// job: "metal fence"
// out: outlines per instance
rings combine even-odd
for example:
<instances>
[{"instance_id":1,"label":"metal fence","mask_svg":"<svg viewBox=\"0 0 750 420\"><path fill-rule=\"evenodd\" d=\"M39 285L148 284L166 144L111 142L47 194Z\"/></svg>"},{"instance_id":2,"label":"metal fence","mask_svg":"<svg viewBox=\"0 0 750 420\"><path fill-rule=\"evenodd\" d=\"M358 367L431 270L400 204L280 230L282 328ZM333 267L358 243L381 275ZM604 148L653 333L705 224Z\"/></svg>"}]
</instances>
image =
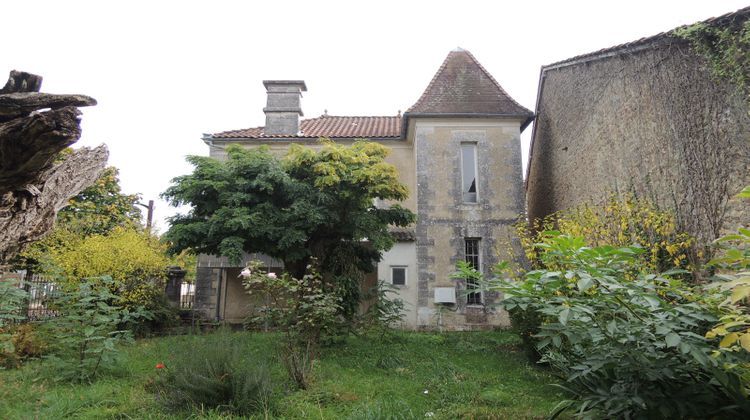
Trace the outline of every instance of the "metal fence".
<instances>
[{"instance_id":1,"label":"metal fence","mask_svg":"<svg viewBox=\"0 0 750 420\"><path fill-rule=\"evenodd\" d=\"M27 292L27 301L26 310L18 314L20 317L25 319L19 322L42 320L57 316L58 312L52 308L52 302L59 287L52 278L44 275L28 273L26 276L16 273L3 273L2 280L6 281L10 281L16 284ZM195 285L191 283L182 282L180 288L179 309L188 310L192 310L195 298Z\"/></svg>"},{"instance_id":2,"label":"metal fence","mask_svg":"<svg viewBox=\"0 0 750 420\"><path fill-rule=\"evenodd\" d=\"M32 321L41 320L59 315L56 310L50 309L50 304L58 287L56 283L49 277L38 274L30 274L26 276L22 287L28 292L27 319Z\"/></svg>"},{"instance_id":3,"label":"metal fence","mask_svg":"<svg viewBox=\"0 0 750 420\"><path fill-rule=\"evenodd\" d=\"M195 284L184 282L181 283L179 308L182 309L192 309L194 304L195 296Z\"/></svg>"}]
</instances>

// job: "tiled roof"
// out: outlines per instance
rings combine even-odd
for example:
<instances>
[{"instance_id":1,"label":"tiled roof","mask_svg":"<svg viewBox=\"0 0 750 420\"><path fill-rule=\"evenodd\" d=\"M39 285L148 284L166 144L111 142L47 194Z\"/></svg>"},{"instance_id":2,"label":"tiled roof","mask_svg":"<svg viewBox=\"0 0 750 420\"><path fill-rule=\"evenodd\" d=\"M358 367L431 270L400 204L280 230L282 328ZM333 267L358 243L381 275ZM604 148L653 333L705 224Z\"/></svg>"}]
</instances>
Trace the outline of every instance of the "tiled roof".
<instances>
[{"instance_id":1,"label":"tiled roof","mask_svg":"<svg viewBox=\"0 0 750 420\"><path fill-rule=\"evenodd\" d=\"M412 229L396 229L391 229L390 233L396 242L412 242L416 241L416 232Z\"/></svg>"},{"instance_id":2,"label":"tiled roof","mask_svg":"<svg viewBox=\"0 0 750 420\"><path fill-rule=\"evenodd\" d=\"M459 49L450 52L424 92L415 104L406 112L413 116L421 114L473 115L503 115L532 117L533 113L512 99L492 76L474 57L470 52Z\"/></svg>"},{"instance_id":3,"label":"tiled roof","mask_svg":"<svg viewBox=\"0 0 750 420\"><path fill-rule=\"evenodd\" d=\"M671 39L675 30L686 27L684 25L677 28L633 41L592 52L576 56L544 66L543 70L574 64L586 62L603 56L607 56L618 53L624 53L628 51L654 43ZM734 21L740 22L750 18L750 6L717 17L713 17L700 22L707 25L725 25L730 24Z\"/></svg>"},{"instance_id":4,"label":"tiled roof","mask_svg":"<svg viewBox=\"0 0 750 420\"><path fill-rule=\"evenodd\" d=\"M232 139L247 138L251 139L272 138L317 138L321 137L336 138L397 138L401 137L402 118L398 116L332 116L324 115L317 118L305 119L300 121L300 131L297 136L281 135L273 135L267 136L263 134L264 127L258 127L239 130L228 131L212 134L210 138L219 139Z\"/></svg>"}]
</instances>

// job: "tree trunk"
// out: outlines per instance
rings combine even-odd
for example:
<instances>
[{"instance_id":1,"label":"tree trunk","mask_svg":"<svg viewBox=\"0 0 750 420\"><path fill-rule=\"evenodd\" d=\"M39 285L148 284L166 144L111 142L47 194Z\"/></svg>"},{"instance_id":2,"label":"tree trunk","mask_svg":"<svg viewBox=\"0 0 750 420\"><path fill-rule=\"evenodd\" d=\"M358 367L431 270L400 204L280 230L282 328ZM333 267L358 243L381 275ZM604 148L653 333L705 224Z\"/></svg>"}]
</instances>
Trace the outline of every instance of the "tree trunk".
<instances>
[{"instance_id":1,"label":"tree trunk","mask_svg":"<svg viewBox=\"0 0 750 420\"><path fill-rule=\"evenodd\" d=\"M43 78L27 73L12 71L8 82L0 91L0 263L7 261L20 251L25 244L39 239L53 227L57 212L67 204L69 198L76 195L95 182L104 169L109 154L105 145L93 149L83 148L75 151L63 159L60 152L80 139L80 112L76 107L96 104L95 99L81 95L57 95L38 93Z\"/></svg>"}]
</instances>

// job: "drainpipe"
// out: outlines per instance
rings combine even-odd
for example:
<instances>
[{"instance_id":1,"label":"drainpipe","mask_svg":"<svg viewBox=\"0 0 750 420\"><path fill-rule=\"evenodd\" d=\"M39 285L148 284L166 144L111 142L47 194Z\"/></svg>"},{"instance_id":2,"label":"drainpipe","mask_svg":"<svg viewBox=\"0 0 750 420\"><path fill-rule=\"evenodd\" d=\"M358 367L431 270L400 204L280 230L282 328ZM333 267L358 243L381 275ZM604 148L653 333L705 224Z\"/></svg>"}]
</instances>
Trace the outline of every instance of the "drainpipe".
<instances>
[{"instance_id":1,"label":"drainpipe","mask_svg":"<svg viewBox=\"0 0 750 420\"><path fill-rule=\"evenodd\" d=\"M216 322L220 322L220 318L221 296L221 291L223 275L223 269L219 269L219 277L217 286L216 299L216 313L215 318Z\"/></svg>"}]
</instances>

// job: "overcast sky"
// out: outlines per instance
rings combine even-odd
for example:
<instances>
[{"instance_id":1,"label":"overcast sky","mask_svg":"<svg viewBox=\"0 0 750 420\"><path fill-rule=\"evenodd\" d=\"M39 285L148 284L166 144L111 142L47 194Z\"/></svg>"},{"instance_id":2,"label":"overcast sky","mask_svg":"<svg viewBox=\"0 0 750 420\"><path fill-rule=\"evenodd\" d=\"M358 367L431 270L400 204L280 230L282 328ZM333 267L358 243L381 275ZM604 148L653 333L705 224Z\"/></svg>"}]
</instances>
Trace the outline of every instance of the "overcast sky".
<instances>
[{"instance_id":1,"label":"overcast sky","mask_svg":"<svg viewBox=\"0 0 750 420\"><path fill-rule=\"evenodd\" d=\"M306 117L317 117L327 109L330 115L394 115L416 102L449 51L459 46L470 51L517 102L534 111L540 66L730 12L748 5L748 0L615 1L387 1L155 1L3 1L0 7L3 18L0 27L0 80L13 68L44 76L43 92L88 94L98 100L99 106L84 109L82 146L109 145L111 165L119 167L122 187L128 193L141 193L144 201L157 198L156 218L161 231L167 229L163 218L175 212L157 197L169 184L171 178L191 171L183 158L189 154L207 155L207 146L200 140L201 134L264 125L264 79L304 79L308 88L301 103ZM522 137L525 150L532 130L529 126Z\"/></svg>"}]
</instances>

